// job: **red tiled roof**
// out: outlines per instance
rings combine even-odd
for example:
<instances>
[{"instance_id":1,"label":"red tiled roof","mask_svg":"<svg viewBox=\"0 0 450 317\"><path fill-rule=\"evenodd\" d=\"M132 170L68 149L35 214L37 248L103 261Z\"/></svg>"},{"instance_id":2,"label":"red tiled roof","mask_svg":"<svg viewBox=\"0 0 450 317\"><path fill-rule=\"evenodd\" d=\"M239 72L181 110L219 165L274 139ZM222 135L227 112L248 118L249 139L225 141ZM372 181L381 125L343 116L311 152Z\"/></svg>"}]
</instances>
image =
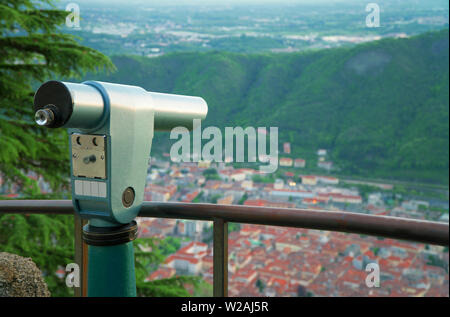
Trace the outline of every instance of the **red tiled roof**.
<instances>
[{"instance_id":1,"label":"red tiled roof","mask_svg":"<svg viewBox=\"0 0 450 317\"><path fill-rule=\"evenodd\" d=\"M169 278L175 275L176 271L174 269L170 268L159 268L159 269L153 272L146 280L164 279Z\"/></svg>"},{"instance_id":2,"label":"red tiled roof","mask_svg":"<svg viewBox=\"0 0 450 317\"><path fill-rule=\"evenodd\" d=\"M199 190L195 191L191 193L186 194L184 200L183 198L182 202L192 202L192 200L193 200L198 196L200 192L198 191Z\"/></svg>"}]
</instances>

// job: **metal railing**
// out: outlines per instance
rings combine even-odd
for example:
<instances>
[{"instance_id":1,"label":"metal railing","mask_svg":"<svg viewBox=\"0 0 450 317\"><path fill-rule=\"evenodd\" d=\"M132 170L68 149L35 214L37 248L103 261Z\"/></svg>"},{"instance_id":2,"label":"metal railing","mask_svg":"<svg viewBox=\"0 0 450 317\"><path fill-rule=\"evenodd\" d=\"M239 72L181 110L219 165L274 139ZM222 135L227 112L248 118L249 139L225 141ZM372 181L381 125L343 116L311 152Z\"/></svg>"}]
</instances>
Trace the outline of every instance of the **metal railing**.
<instances>
[{"instance_id":1,"label":"metal railing","mask_svg":"<svg viewBox=\"0 0 450 317\"><path fill-rule=\"evenodd\" d=\"M179 203L144 202L138 217L170 218L209 221L213 221L213 296L227 296L228 284L228 222L291 227L332 231L361 234L446 246L449 246L449 223L444 223L385 216L380 216L337 211L325 211L303 209L256 207L251 206ZM85 222L76 215L72 206L72 201L66 200L5 200L0 202L0 213L48 214L75 214L75 261L80 265L81 282L80 288L76 290L76 296L86 296L87 245L82 241L82 226Z\"/></svg>"}]
</instances>

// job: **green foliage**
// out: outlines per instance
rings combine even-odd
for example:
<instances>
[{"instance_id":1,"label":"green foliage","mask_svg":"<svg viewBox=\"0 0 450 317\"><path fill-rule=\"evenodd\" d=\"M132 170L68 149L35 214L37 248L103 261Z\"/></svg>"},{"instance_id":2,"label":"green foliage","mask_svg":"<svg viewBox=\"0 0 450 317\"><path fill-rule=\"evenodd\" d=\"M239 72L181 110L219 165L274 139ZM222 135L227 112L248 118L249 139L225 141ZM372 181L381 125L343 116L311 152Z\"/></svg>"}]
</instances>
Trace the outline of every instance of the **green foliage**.
<instances>
[{"instance_id":1,"label":"green foliage","mask_svg":"<svg viewBox=\"0 0 450 317\"><path fill-rule=\"evenodd\" d=\"M409 187L401 185L395 185L393 191L394 194L397 194L403 197L413 197L417 198L421 197L426 198L433 198L443 200L448 200L448 195L445 191L437 190L429 190L431 189L425 190L417 186L418 187ZM445 211L445 209L443 209L437 208L436 211ZM435 209L434 206L433 209Z\"/></svg>"},{"instance_id":2,"label":"green foliage","mask_svg":"<svg viewBox=\"0 0 450 317\"><path fill-rule=\"evenodd\" d=\"M119 71L109 76L98 76L103 80L138 85L148 90L202 96L208 103L209 109L207 118L203 126L279 126L280 142L291 141L293 153L300 153L306 157L314 157L318 148L329 148L330 158L344 175L398 179L448 184L449 158L449 89L449 70L448 29L440 31L428 33L406 39L385 39L351 47L290 54L243 54L219 52L197 53L171 53L158 58L118 56L112 58ZM163 139L168 140L163 134L154 139L155 148Z\"/></svg>"},{"instance_id":3,"label":"green foliage","mask_svg":"<svg viewBox=\"0 0 450 317\"><path fill-rule=\"evenodd\" d=\"M198 277L190 276L180 276L180 277L156 280L149 282L137 282L137 286L138 296L143 297L188 297L192 295L186 290L185 285L192 285L197 286L200 282Z\"/></svg>"},{"instance_id":4,"label":"green foliage","mask_svg":"<svg viewBox=\"0 0 450 317\"><path fill-rule=\"evenodd\" d=\"M246 200L248 199L248 195L246 191L243 196L241 198L238 203L238 205L243 205Z\"/></svg>"},{"instance_id":5,"label":"green foliage","mask_svg":"<svg viewBox=\"0 0 450 317\"><path fill-rule=\"evenodd\" d=\"M178 276L170 278L145 282L145 278L149 276L150 272L155 271L159 266L165 260L166 256L171 249L180 245L180 239L170 237L162 240L151 238L142 238L134 241L135 259L136 277L137 295L145 297L181 297L192 296L187 290L186 286L191 286L195 292L205 288L200 277L192 276Z\"/></svg>"},{"instance_id":6,"label":"green foliage","mask_svg":"<svg viewBox=\"0 0 450 317\"><path fill-rule=\"evenodd\" d=\"M259 279L258 278L255 284L255 285L258 289L260 293L264 293L263 292L266 286L264 282Z\"/></svg>"},{"instance_id":7,"label":"green foliage","mask_svg":"<svg viewBox=\"0 0 450 317\"><path fill-rule=\"evenodd\" d=\"M159 245L161 251L164 256L167 256L176 252L181 246L181 238L177 237L167 236Z\"/></svg>"},{"instance_id":8,"label":"green foliage","mask_svg":"<svg viewBox=\"0 0 450 317\"><path fill-rule=\"evenodd\" d=\"M220 177L216 169L214 168L208 168L203 171L203 176L205 176L205 179L208 180L220 180Z\"/></svg>"},{"instance_id":9,"label":"green foliage","mask_svg":"<svg viewBox=\"0 0 450 317\"><path fill-rule=\"evenodd\" d=\"M259 175L257 174L258 175L253 175L252 178L253 182L260 183L273 183L274 181L274 179L273 174L269 174L266 176Z\"/></svg>"},{"instance_id":10,"label":"green foliage","mask_svg":"<svg viewBox=\"0 0 450 317\"><path fill-rule=\"evenodd\" d=\"M380 250L380 248L378 247L374 247L370 249L372 250L372 251L375 256L378 256L378 254Z\"/></svg>"},{"instance_id":11,"label":"green foliage","mask_svg":"<svg viewBox=\"0 0 450 317\"><path fill-rule=\"evenodd\" d=\"M389 192L387 191L375 186L363 184L351 184L341 183L340 186L346 188L356 188L363 199L363 200L367 202L369 194L376 192Z\"/></svg>"},{"instance_id":12,"label":"green foliage","mask_svg":"<svg viewBox=\"0 0 450 317\"><path fill-rule=\"evenodd\" d=\"M210 203L217 204L218 199L219 199L223 196L219 194L215 194L213 195L212 195L210 199Z\"/></svg>"},{"instance_id":13,"label":"green foliage","mask_svg":"<svg viewBox=\"0 0 450 317\"><path fill-rule=\"evenodd\" d=\"M202 191L191 201L194 203L199 203L203 201L204 192Z\"/></svg>"},{"instance_id":14,"label":"green foliage","mask_svg":"<svg viewBox=\"0 0 450 317\"><path fill-rule=\"evenodd\" d=\"M229 223L228 226L228 231L231 232L236 231L240 231L241 225L240 223Z\"/></svg>"},{"instance_id":15,"label":"green foliage","mask_svg":"<svg viewBox=\"0 0 450 317\"><path fill-rule=\"evenodd\" d=\"M74 36L62 33L60 27L65 21L67 12L55 9L51 0L36 1L26 0L4 0L0 5L0 171L7 182L13 182L22 186L22 193L28 196L38 194L37 187L25 176L27 171L35 171L49 181L54 189L59 189L67 183L69 170L67 133L62 129L47 129L37 127L33 119L33 89L36 84L55 77L81 77L86 71L113 70L114 66L108 58L99 52L79 44Z\"/></svg>"},{"instance_id":16,"label":"green foliage","mask_svg":"<svg viewBox=\"0 0 450 317\"><path fill-rule=\"evenodd\" d=\"M429 255L428 258L427 265L429 265L443 268L446 272L447 274L448 272L448 263L443 259L436 255Z\"/></svg>"},{"instance_id":17,"label":"green foliage","mask_svg":"<svg viewBox=\"0 0 450 317\"><path fill-rule=\"evenodd\" d=\"M34 123L32 107L35 86L45 80L59 76L80 76L89 71L114 68L109 58L92 49L79 45L75 37L61 33L60 26L64 23L67 12L55 9L50 0L39 1L23 0L5 0L0 3L0 171L6 183L19 185L22 196L28 198L61 198L61 192L66 184L69 174L67 133L62 129L56 130L40 128ZM0 250L31 258L43 272L46 281L53 296L70 296L73 291L66 287L64 280L60 280L55 274L57 268L74 262L73 216L43 215L9 215L1 214L0 219ZM58 194L42 195L35 181L25 176L30 170L44 176Z\"/></svg>"},{"instance_id":18,"label":"green foliage","mask_svg":"<svg viewBox=\"0 0 450 317\"><path fill-rule=\"evenodd\" d=\"M55 274L59 266L65 267L67 264L75 262L74 255L74 229L73 216L53 215L49 216L33 214L25 215L20 215L0 214L0 241L1 251L13 253L25 257L29 257L33 260L43 273L44 277L52 296L69 296L73 295L73 290L67 287L64 279L59 279Z\"/></svg>"},{"instance_id":19,"label":"green foliage","mask_svg":"<svg viewBox=\"0 0 450 317\"><path fill-rule=\"evenodd\" d=\"M213 285L212 285L207 282L203 280L202 279L194 289L194 297L212 297L213 295Z\"/></svg>"},{"instance_id":20,"label":"green foliage","mask_svg":"<svg viewBox=\"0 0 450 317\"><path fill-rule=\"evenodd\" d=\"M429 209L429 211L440 212L442 214L449 213L449 209L442 208L438 207L429 207L428 211ZM420 206L422 206L421 204Z\"/></svg>"}]
</instances>

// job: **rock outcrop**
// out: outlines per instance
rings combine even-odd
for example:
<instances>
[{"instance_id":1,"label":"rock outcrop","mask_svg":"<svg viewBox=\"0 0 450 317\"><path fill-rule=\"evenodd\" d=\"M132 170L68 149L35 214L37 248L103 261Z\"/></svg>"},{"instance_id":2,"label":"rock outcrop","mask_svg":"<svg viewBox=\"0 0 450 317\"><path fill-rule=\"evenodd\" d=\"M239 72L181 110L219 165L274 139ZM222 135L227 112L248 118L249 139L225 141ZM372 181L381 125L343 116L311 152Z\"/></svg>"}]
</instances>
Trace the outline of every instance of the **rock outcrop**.
<instances>
[{"instance_id":1,"label":"rock outcrop","mask_svg":"<svg viewBox=\"0 0 450 317\"><path fill-rule=\"evenodd\" d=\"M0 252L0 297L49 297L50 295L47 285L44 280L41 272L34 262L30 258L26 258L13 254L4 252Z\"/></svg>"}]
</instances>

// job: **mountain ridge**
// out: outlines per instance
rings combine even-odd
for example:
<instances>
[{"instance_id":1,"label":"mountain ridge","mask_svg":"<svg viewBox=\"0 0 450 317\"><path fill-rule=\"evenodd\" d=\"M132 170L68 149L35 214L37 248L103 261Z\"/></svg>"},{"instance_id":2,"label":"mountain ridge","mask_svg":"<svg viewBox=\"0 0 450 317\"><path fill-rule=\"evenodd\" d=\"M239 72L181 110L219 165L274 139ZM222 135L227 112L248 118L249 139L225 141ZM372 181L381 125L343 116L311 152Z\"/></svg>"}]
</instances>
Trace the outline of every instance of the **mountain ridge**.
<instances>
[{"instance_id":1,"label":"mountain ridge","mask_svg":"<svg viewBox=\"0 0 450 317\"><path fill-rule=\"evenodd\" d=\"M297 53L278 53L246 54L222 52L191 53L172 53L155 58L132 56L112 56L118 72L108 75L93 76L100 80L137 85L151 91L203 96L209 106L208 117L203 125L228 126L279 126L280 142L291 142L294 157L301 156L310 161L315 161L315 151L319 148L329 149L330 157L344 173L357 175L448 184L449 157L448 140L448 127L449 42L448 29L403 39L385 39L362 44L349 48L337 48Z\"/></svg>"}]
</instances>

